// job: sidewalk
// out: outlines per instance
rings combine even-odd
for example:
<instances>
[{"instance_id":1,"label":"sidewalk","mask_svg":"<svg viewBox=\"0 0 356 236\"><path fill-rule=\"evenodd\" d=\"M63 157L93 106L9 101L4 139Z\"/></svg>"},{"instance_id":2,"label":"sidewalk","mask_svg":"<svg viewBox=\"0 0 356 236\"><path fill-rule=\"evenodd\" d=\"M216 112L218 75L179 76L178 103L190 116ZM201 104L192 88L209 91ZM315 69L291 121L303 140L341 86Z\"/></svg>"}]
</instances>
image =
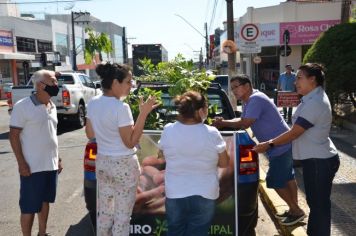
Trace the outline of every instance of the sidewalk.
<instances>
[{"instance_id":1,"label":"sidewalk","mask_svg":"<svg viewBox=\"0 0 356 236\"><path fill-rule=\"evenodd\" d=\"M265 180L266 176L266 174L264 170L260 166L260 182L259 191L263 202L267 203L268 206L270 210L272 217L278 212L283 212L289 209L287 205L278 195L273 189L267 188ZM307 236L307 234L303 226L305 226L306 222L308 222L304 219L301 223L299 223L293 226L285 226L281 224L280 220L279 220L275 218L274 222L277 222L278 227L281 231L283 236L287 236L291 235L296 236Z\"/></svg>"},{"instance_id":2,"label":"sidewalk","mask_svg":"<svg viewBox=\"0 0 356 236\"><path fill-rule=\"evenodd\" d=\"M273 189L267 189L265 181L266 176L266 172L268 169L268 161L265 156L260 154L260 185L259 189L260 195L262 199L269 207L270 213L273 215L278 212L283 212L288 209L287 205L278 195ZM330 138L336 142L341 142L352 149L356 147L356 124L351 123L343 120L343 127L332 126L330 133ZM279 220L275 218L275 222L276 222L283 235L306 236L306 231L308 218L306 218L301 222L293 226L285 226L281 225ZM299 189L298 192L298 198L300 207L306 212L307 216L309 215L309 209L306 202L304 192ZM303 183L302 176L302 172L300 168L295 168L296 177L298 184L298 188L304 188Z\"/></svg>"},{"instance_id":3,"label":"sidewalk","mask_svg":"<svg viewBox=\"0 0 356 236\"><path fill-rule=\"evenodd\" d=\"M8 106L7 101L8 100L0 100L0 107L4 106Z\"/></svg>"}]
</instances>

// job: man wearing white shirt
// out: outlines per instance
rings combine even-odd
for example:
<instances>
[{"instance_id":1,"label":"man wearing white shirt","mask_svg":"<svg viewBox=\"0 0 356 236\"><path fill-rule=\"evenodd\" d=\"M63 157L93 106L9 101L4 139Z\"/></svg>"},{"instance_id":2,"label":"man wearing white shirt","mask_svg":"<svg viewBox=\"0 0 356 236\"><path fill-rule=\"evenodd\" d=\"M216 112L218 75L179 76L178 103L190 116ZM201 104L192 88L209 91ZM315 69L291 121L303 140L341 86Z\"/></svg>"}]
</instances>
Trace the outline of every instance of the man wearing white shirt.
<instances>
[{"instance_id":1,"label":"man wearing white shirt","mask_svg":"<svg viewBox=\"0 0 356 236\"><path fill-rule=\"evenodd\" d=\"M57 95L59 90L56 77L55 72L47 70L38 70L31 78L36 92L30 96L22 99L14 105L10 120L10 128L9 139L18 164L18 168L20 176L20 199L19 203L21 211L21 215L20 219L22 232L24 236L31 236L31 232L35 213L38 213L39 231L38 236L49 235L46 231L49 211L49 204L55 201L57 181L58 174L62 169L61 162L58 156L57 122L57 114L55 105L49 98Z\"/></svg>"}]
</instances>

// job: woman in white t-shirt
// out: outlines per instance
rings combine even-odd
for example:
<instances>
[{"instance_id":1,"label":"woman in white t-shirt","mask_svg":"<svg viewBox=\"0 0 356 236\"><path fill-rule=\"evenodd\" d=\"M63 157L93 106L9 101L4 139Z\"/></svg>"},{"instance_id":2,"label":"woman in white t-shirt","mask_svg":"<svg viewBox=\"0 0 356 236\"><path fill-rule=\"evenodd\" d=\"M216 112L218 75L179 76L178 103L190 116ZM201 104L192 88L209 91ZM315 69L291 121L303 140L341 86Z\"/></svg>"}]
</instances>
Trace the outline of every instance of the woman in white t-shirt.
<instances>
[{"instance_id":1,"label":"woman in white t-shirt","mask_svg":"<svg viewBox=\"0 0 356 236\"><path fill-rule=\"evenodd\" d=\"M121 101L122 98L128 95L132 86L132 76L131 72L127 66L114 63L105 63L97 66L96 71L101 78L103 94L95 97L89 102L86 127L86 134L89 139L95 138L98 145L98 150L96 164L97 190L97 236L112 235L117 235L124 236L129 235L129 224L130 218L135 201L137 186L139 178L140 170L139 164L137 158L135 145L138 143L143 131L145 121L148 114L157 106L155 98L151 97L144 103L141 99L140 112L135 125L129 105Z\"/></svg>"},{"instance_id":2,"label":"woman in white t-shirt","mask_svg":"<svg viewBox=\"0 0 356 236\"><path fill-rule=\"evenodd\" d=\"M207 116L208 112L208 108L206 98L197 92L189 91L176 98L176 103L179 114L177 122L168 124L164 128L159 144L160 151L159 156L165 157L166 163L165 181L166 195L166 211L168 226L168 236L192 235L196 236L207 235L215 209L215 201L219 195L218 167L227 167L229 162L229 157L226 150L226 144L218 130L214 127L206 125L203 123Z\"/></svg>"}]
</instances>

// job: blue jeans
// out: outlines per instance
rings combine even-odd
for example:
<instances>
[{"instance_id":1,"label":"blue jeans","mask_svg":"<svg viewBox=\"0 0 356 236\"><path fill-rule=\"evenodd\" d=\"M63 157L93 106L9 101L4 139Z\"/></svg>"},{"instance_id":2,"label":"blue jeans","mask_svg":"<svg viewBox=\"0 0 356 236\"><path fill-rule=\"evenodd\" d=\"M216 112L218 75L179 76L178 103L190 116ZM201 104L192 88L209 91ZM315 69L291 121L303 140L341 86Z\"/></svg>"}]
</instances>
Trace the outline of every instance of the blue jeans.
<instances>
[{"instance_id":1,"label":"blue jeans","mask_svg":"<svg viewBox=\"0 0 356 236\"><path fill-rule=\"evenodd\" d=\"M189 196L189 197L173 199L166 198L165 207L166 205L166 214L168 226L168 231L167 236L207 236L215 211L215 200L207 199L197 195Z\"/></svg>"},{"instance_id":2,"label":"blue jeans","mask_svg":"<svg viewBox=\"0 0 356 236\"><path fill-rule=\"evenodd\" d=\"M330 198L332 186L332 182L340 164L339 156L336 155L332 157L327 159L319 159L315 158L303 160L301 161L303 170L303 176L305 188L306 198L308 205L310 209L307 232L309 236L326 236L330 235L331 217L331 202Z\"/></svg>"}]
</instances>

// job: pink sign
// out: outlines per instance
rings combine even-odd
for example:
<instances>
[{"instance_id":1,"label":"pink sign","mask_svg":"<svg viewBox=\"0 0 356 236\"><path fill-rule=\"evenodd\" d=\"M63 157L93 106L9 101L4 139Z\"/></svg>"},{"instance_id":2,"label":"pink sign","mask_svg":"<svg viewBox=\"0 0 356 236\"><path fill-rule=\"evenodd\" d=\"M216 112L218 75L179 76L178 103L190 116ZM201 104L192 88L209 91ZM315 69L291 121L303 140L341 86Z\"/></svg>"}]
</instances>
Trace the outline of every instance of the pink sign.
<instances>
[{"instance_id":1,"label":"pink sign","mask_svg":"<svg viewBox=\"0 0 356 236\"><path fill-rule=\"evenodd\" d=\"M292 45L298 45L313 44L316 39L318 38L321 33L326 31L331 27L335 25L340 23L340 20L328 20L324 21L320 21L298 22L292 22L280 23L280 42L281 46L284 42L283 41L283 35L286 29L290 32L290 37L289 44Z\"/></svg>"}]
</instances>

